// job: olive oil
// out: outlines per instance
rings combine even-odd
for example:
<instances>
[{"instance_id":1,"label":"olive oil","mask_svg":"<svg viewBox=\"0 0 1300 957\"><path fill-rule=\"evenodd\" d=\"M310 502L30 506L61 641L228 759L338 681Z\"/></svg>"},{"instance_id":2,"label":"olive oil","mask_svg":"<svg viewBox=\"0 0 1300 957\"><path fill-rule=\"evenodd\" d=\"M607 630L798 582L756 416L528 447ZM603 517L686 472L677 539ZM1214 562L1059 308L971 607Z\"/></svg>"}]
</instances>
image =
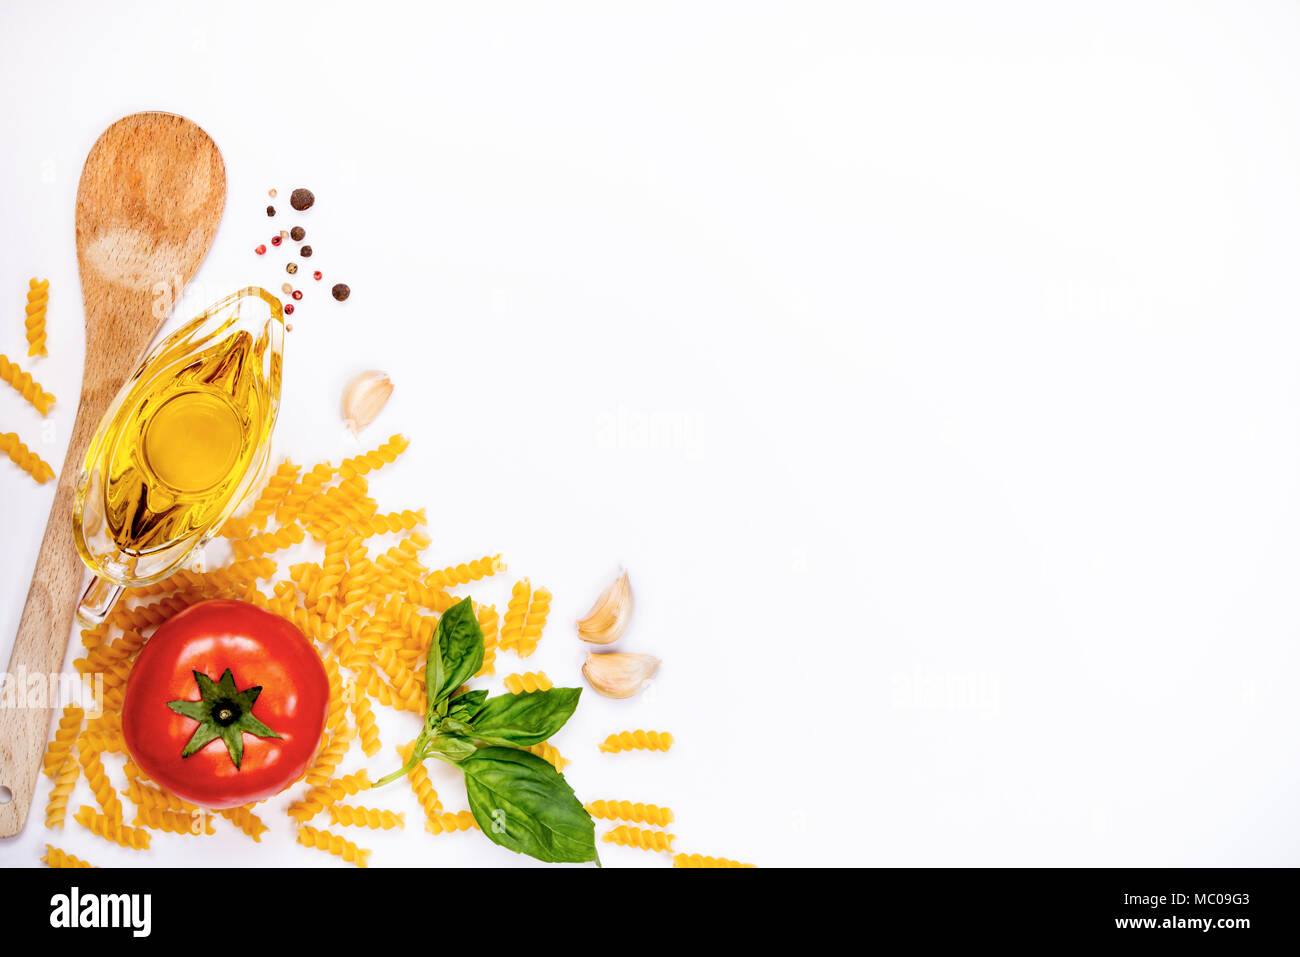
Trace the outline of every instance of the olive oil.
<instances>
[{"instance_id":1,"label":"olive oil","mask_svg":"<svg viewBox=\"0 0 1300 957\"><path fill-rule=\"evenodd\" d=\"M266 291L251 286L227 298L165 339L146 358L105 415L88 450L75 504L74 529L80 555L95 574L118 586L148 584L174 572L194 549L214 533L264 471L279 404L283 347L283 310L278 300ZM94 620L97 609L83 609L83 620ZM103 604L104 584L100 584L98 604Z\"/></svg>"}]
</instances>

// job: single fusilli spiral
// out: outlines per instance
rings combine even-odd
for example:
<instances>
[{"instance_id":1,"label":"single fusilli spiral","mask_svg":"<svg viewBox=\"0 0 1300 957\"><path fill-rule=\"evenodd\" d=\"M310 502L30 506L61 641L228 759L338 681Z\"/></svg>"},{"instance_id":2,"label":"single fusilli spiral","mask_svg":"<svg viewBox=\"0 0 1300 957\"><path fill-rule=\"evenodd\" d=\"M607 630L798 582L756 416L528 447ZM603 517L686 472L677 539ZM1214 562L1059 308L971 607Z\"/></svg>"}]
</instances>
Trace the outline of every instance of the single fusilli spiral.
<instances>
[{"instance_id":1,"label":"single fusilli spiral","mask_svg":"<svg viewBox=\"0 0 1300 957\"><path fill-rule=\"evenodd\" d=\"M415 510L403 510L373 515L363 520L354 522L352 526L353 530L365 537L413 530L427 522L425 508Z\"/></svg>"},{"instance_id":2,"label":"single fusilli spiral","mask_svg":"<svg viewBox=\"0 0 1300 957\"><path fill-rule=\"evenodd\" d=\"M328 807L328 811L332 824L344 826L356 826L374 829L403 829L405 825L404 814L389 810L349 805L335 804Z\"/></svg>"},{"instance_id":3,"label":"single fusilli spiral","mask_svg":"<svg viewBox=\"0 0 1300 957\"><path fill-rule=\"evenodd\" d=\"M61 769L54 775L54 783L46 807L46 827L50 829L63 829L68 803L80 774L80 765L71 752Z\"/></svg>"},{"instance_id":4,"label":"single fusilli spiral","mask_svg":"<svg viewBox=\"0 0 1300 957\"><path fill-rule=\"evenodd\" d=\"M56 397L48 392L26 372L4 355L0 353L0 379L6 382L22 395L25 399L43 415L48 415Z\"/></svg>"},{"instance_id":5,"label":"single fusilli spiral","mask_svg":"<svg viewBox=\"0 0 1300 957\"><path fill-rule=\"evenodd\" d=\"M220 815L233 823L237 828L256 842L260 843L262 834L270 828L251 810L251 806L241 806L217 811Z\"/></svg>"},{"instance_id":6,"label":"single fusilli spiral","mask_svg":"<svg viewBox=\"0 0 1300 957\"><path fill-rule=\"evenodd\" d=\"M113 818L95 812L93 808L83 805L74 816L74 820L97 836L128 849L149 849L151 837L149 831L139 827L128 826Z\"/></svg>"},{"instance_id":7,"label":"single fusilli spiral","mask_svg":"<svg viewBox=\"0 0 1300 957\"><path fill-rule=\"evenodd\" d=\"M301 825L297 835L297 843L322 850L339 857L346 862L353 863L362 868L367 867L369 857L372 852L368 849L363 849L343 837L324 830L320 830L306 825Z\"/></svg>"},{"instance_id":8,"label":"single fusilli spiral","mask_svg":"<svg viewBox=\"0 0 1300 957\"><path fill-rule=\"evenodd\" d=\"M140 597L161 595L176 591L182 591L211 596L237 593L243 586L255 581L268 579L276 573L278 566L274 560L263 556L234 561L225 566L201 572L183 569L154 584L128 589L126 594L131 597Z\"/></svg>"},{"instance_id":9,"label":"single fusilli spiral","mask_svg":"<svg viewBox=\"0 0 1300 957\"><path fill-rule=\"evenodd\" d=\"M424 609L441 614L455 604L458 600L445 591L429 588L421 582L413 582L406 588L406 597L408 601Z\"/></svg>"},{"instance_id":10,"label":"single fusilli spiral","mask_svg":"<svg viewBox=\"0 0 1300 957\"><path fill-rule=\"evenodd\" d=\"M483 557L474 561L444 568L430 573L425 580L425 584L432 588L447 589L495 575L505 570L506 566L500 559L500 555Z\"/></svg>"},{"instance_id":11,"label":"single fusilli spiral","mask_svg":"<svg viewBox=\"0 0 1300 957\"><path fill-rule=\"evenodd\" d=\"M476 605L475 609L476 617L484 634L484 657L483 662L476 676L495 674L495 660L499 639L499 629L500 617L493 605Z\"/></svg>"},{"instance_id":12,"label":"single fusilli spiral","mask_svg":"<svg viewBox=\"0 0 1300 957\"><path fill-rule=\"evenodd\" d=\"M723 858L710 857L697 854L676 854L673 859L673 868L754 868L755 865Z\"/></svg>"},{"instance_id":13,"label":"single fusilli spiral","mask_svg":"<svg viewBox=\"0 0 1300 957\"><path fill-rule=\"evenodd\" d=\"M155 602L128 609L124 602L119 602L111 614L108 620L111 625L122 629L140 632L159 625L190 605L192 601L188 595L172 595Z\"/></svg>"},{"instance_id":14,"label":"single fusilli spiral","mask_svg":"<svg viewBox=\"0 0 1300 957\"><path fill-rule=\"evenodd\" d=\"M135 806L137 810L155 810L191 813L197 807L162 789L146 783L138 778L129 776L126 796Z\"/></svg>"},{"instance_id":15,"label":"single fusilli spiral","mask_svg":"<svg viewBox=\"0 0 1300 957\"><path fill-rule=\"evenodd\" d=\"M25 326L28 345L27 356L48 355L46 343L46 328L45 324L48 299L49 281L32 278L29 282L29 289L27 296Z\"/></svg>"},{"instance_id":16,"label":"single fusilli spiral","mask_svg":"<svg viewBox=\"0 0 1300 957\"><path fill-rule=\"evenodd\" d=\"M319 753L304 777L306 782L312 788L321 787L328 783L348 750L356 732L347 724L344 724L331 735L327 744Z\"/></svg>"},{"instance_id":17,"label":"single fusilli spiral","mask_svg":"<svg viewBox=\"0 0 1300 957\"><path fill-rule=\"evenodd\" d=\"M551 592L545 588L538 588L533 591L531 601L521 634L514 647L515 652L522 657L530 656L538 645L549 613L550 602L552 597Z\"/></svg>"},{"instance_id":18,"label":"single fusilli spiral","mask_svg":"<svg viewBox=\"0 0 1300 957\"><path fill-rule=\"evenodd\" d=\"M321 786L312 788L301 801L295 802L288 807L288 814L301 823L307 821L346 795L354 795L371 787L367 771L363 770L330 781Z\"/></svg>"},{"instance_id":19,"label":"single fusilli spiral","mask_svg":"<svg viewBox=\"0 0 1300 957\"><path fill-rule=\"evenodd\" d=\"M624 731L609 735L600 746L601 752L614 753L630 750L668 751L674 741L673 735L666 732L638 730L632 731Z\"/></svg>"},{"instance_id":20,"label":"single fusilli spiral","mask_svg":"<svg viewBox=\"0 0 1300 957\"><path fill-rule=\"evenodd\" d=\"M0 433L0 451L6 454L12 462L32 476L39 484L43 484L54 476L53 468L25 445L15 433Z\"/></svg>"},{"instance_id":21,"label":"single fusilli spiral","mask_svg":"<svg viewBox=\"0 0 1300 957\"><path fill-rule=\"evenodd\" d=\"M46 843L46 853L40 860L52 868L91 868L95 866Z\"/></svg>"},{"instance_id":22,"label":"single fusilli spiral","mask_svg":"<svg viewBox=\"0 0 1300 957\"><path fill-rule=\"evenodd\" d=\"M596 800L584 806L593 817L605 819L616 819L630 821L634 823L646 823L660 827L666 827L674 821L674 814L670 809L651 804L634 803L627 801L616 801Z\"/></svg>"},{"instance_id":23,"label":"single fusilli spiral","mask_svg":"<svg viewBox=\"0 0 1300 957\"><path fill-rule=\"evenodd\" d=\"M79 760L87 782L97 802L105 815L117 821L122 821L123 810L116 791L106 773L97 753L91 750L79 751Z\"/></svg>"},{"instance_id":24,"label":"single fusilli spiral","mask_svg":"<svg viewBox=\"0 0 1300 957\"><path fill-rule=\"evenodd\" d=\"M215 833L210 813L202 809L191 811L172 811L156 807L138 808L133 823L134 825L154 830L190 836L211 835Z\"/></svg>"},{"instance_id":25,"label":"single fusilli spiral","mask_svg":"<svg viewBox=\"0 0 1300 957\"><path fill-rule=\"evenodd\" d=\"M426 815L427 820L431 821L442 812L443 808L438 795L432 784L424 764L420 762L407 775L408 782ZM411 758L415 742L413 741L397 749L404 766Z\"/></svg>"},{"instance_id":26,"label":"single fusilli spiral","mask_svg":"<svg viewBox=\"0 0 1300 957\"><path fill-rule=\"evenodd\" d=\"M370 699L365 694L358 691L354 688L351 706L361 746L367 757L373 757L382 748L377 725Z\"/></svg>"},{"instance_id":27,"label":"single fusilli spiral","mask_svg":"<svg viewBox=\"0 0 1300 957\"><path fill-rule=\"evenodd\" d=\"M320 573L311 584L311 589L307 595L305 605L319 613L333 601L347 572L347 556L352 535L346 528L341 528L331 533L325 544L324 556L320 566Z\"/></svg>"},{"instance_id":28,"label":"single fusilli spiral","mask_svg":"<svg viewBox=\"0 0 1300 957\"><path fill-rule=\"evenodd\" d=\"M499 643L501 648L512 650L516 647L521 637L528 611L529 602L531 597L531 585L528 579L523 579L514 585L501 625Z\"/></svg>"},{"instance_id":29,"label":"single fusilli spiral","mask_svg":"<svg viewBox=\"0 0 1300 957\"><path fill-rule=\"evenodd\" d=\"M526 692L543 691L549 690L554 686L545 672L527 672L507 675L503 680L507 691L513 694L518 694Z\"/></svg>"},{"instance_id":30,"label":"single fusilli spiral","mask_svg":"<svg viewBox=\"0 0 1300 957\"><path fill-rule=\"evenodd\" d=\"M338 468L338 472L345 478L366 474L393 462L409 446L409 440L399 434L393 436L374 450L344 460Z\"/></svg>"},{"instance_id":31,"label":"single fusilli spiral","mask_svg":"<svg viewBox=\"0 0 1300 957\"><path fill-rule=\"evenodd\" d=\"M570 762L552 745L548 742L542 742L526 749L545 760L558 770L563 771Z\"/></svg>"},{"instance_id":32,"label":"single fusilli spiral","mask_svg":"<svg viewBox=\"0 0 1300 957\"><path fill-rule=\"evenodd\" d=\"M427 816L425 828L428 832L436 834L477 829L478 825L471 812L464 810L454 813L446 812Z\"/></svg>"},{"instance_id":33,"label":"single fusilli spiral","mask_svg":"<svg viewBox=\"0 0 1300 957\"><path fill-rule=\"evenodd\" d=\"M606 843L612 843L652 851L672 851L672 845L675 835L660 831L655 831L624 825L615 828L604 834L603 839Z\"/></svg>"},{"instance_id":34,"label":"single fusilli spiral","mask_svg":"<svg viewBox=\"0 0 1300 957\"><path fill-rule=\"evenodd\" d=\"M305 539L305 533L302 527L296 524L285 526L275 531L252 535L242 540L232 541L232 550L237 558L250 558L281 550L300 543Z\"/></svg>"},{"instance_id":35,"label":"single fusilli spiral","mask_svg":"<svg viewBox=\"0 0 1300 957\"><path fill-rule=\"evenodd\" d=\"M127 754L124 738L120 732L109 731L84 731L78 738L78 747L101 754Z\"/></svg>"},{"instance_id":36,"label":"single fusilli spiral","mask_svg":"<svg viewBox=\"0 0 1300 957\"><path fill-rule=\"evenodd\" d=\"M54 736L48 746L43 761L43 772L50 777L55 777L64 767L70 756L70 749L80 731L85 714L84 710L76 704L69 704L63 710Z\"/></svg>"}]
</instances>

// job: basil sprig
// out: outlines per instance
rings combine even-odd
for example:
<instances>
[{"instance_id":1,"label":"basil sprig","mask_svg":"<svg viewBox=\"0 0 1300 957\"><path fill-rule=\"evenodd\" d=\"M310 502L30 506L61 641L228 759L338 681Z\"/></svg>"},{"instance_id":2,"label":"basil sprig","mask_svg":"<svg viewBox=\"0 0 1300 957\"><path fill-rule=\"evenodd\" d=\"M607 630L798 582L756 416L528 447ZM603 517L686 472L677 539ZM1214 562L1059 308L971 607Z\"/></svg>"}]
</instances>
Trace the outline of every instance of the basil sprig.
<instances>
[{"instance_id":1,"label":"basil sprig","mask_svg":"<svg viewBox=\"0 0 1300 957\"><path fill-rule=\"evenodd\" d=\"M574 714L582 689L562 688L489 698L483 689L454 693L481 668L485 652L483 635L468 597L444 612L434 632L425 666L426 708L425 723L406 766L376 782L376 788L404 776L430 756L458 765L464 772L470 809L484 834L499 845L546 862L598 862L592 819L563 777L550 763L525 750L552 737Z\"/></svg>"}]
</instances>

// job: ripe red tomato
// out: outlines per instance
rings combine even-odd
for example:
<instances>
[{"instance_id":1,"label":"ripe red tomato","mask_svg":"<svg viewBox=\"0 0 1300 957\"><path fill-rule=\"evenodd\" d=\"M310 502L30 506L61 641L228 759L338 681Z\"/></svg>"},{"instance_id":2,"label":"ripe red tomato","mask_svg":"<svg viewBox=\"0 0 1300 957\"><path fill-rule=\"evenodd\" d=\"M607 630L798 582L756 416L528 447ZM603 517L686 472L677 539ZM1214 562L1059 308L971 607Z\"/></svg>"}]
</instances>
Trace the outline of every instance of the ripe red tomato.
<instances>
[{"instance_id":1,"label":"ripe red tomato","mask_svg":"<svg viewBox=\"0 0 1300 957\"><path fill-rule=\"evenodd\" d=\"M316 651L293 623L245 602L214 599L191 606L161 625L142 649L127 682L122 713L124 739L131 756L146 775L181 798L209 809L225 809L268 798L302 777L320 742L329 701L329 681Z\"/></svg>"}]
</instances>

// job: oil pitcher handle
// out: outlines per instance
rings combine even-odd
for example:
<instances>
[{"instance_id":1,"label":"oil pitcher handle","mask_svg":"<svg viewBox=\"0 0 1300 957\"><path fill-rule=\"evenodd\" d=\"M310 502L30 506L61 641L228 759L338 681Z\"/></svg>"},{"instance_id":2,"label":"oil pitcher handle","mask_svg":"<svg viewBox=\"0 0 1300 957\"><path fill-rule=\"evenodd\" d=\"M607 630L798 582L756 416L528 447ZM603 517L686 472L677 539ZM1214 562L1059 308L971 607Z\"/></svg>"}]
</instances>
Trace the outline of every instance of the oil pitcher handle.
<instances>
[{"instance_id":1,"label":"oil pitcher handle","mask_svg":"<svg viewBox=\"0 0 1300 957\"><path fill-rule=\"evenodd\" d=\"M124 586L94 575L83 595L76 611L76 617L83 627L92 628L100 624L105 620L122 593Z\"/></svg>"}]
</instances>

